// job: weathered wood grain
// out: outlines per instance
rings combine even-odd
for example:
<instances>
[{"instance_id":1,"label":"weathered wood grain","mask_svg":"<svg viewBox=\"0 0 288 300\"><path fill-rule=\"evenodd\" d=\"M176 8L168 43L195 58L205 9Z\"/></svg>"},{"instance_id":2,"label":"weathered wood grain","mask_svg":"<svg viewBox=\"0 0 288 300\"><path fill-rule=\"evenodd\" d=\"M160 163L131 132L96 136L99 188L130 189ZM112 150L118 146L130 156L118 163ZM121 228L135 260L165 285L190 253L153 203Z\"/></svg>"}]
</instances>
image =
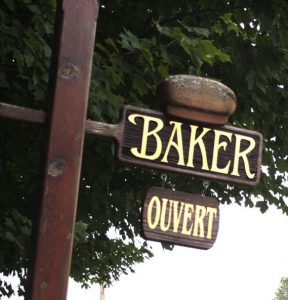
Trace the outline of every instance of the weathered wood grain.
<instances>
[{"instance_id":1,"label":"weathered wood grain","mask_svg":"<svg viewBox=\"0 0 288 300\"><path fill-rule=\"evenodd\" d=\"M177 245L201 249L208 249L212 247L217 237L219 226L219 222L220 214L218 201L210 197L204 197L200 195L196 195L153 187L147 193L143 207L142 214L142 226L144 238L155 241L168 242Z\"/></svg>"},{"instance_id":2,"label":"weathered wood grain","mask_svg":"<svg viewBox=\"0 0 288 300\"><path fill-rule=\"evenodd\" d=\"M208 126L177 119L172 119L159 112L130 106L125 106L123 114L118 138L119 144L118 155L118 159L123 162L137 165L149 168L153 168L186 175L199 176L210 180L223 181L248 186L254 186L260 181L263 136L257 132L225 125L225 126ZM140 152L143 141L143 131L144 121L142 117L137 118L134 124L130 122L128 118L134 114L152 117L160 119L164 125L162 129L157 132L162 144L161 154L155 159L147 159L133 155L131 149L136 148ZM234 155L235 153L236 135L245 137L256 142L253 150L247 154L248 165L245 170L245 164L242 158L239 159L239 176L231 175L235 159ZM189 154L191 129L191 125L198 126L196 139L204 128L210 129L202 140L204 144L207 157L208 169L203 168L203 159L200 147L196 145L194 150L193 167L187 165ZM170 147L168 158L168 163L163 161L164 154L172 134L173 126L169 123L173 121L181 123L181 134L183 145L184 164L179 165L179 154L175 147ZM221 146L218 150L217 165L218 169L223 169L230 162L230 166L228 174L226 174L212 170L213 151L215 146L215 131L221 132L222 134L219 141L227 144L225 148ZM146 152L147 156L155 153L157 146L157 142L154 136L152 135L147 138L147 147ZM244 151L249 145L249 141L243 140L241 143L240 151ZM156 126L155 122L150 122L149 127L149 131L153 131ZM247 175L248 167L251 173L255 175L250 179ZM180 144L175 134L173 142ZM223 134L231 134L231 141L226 137Z\"/></svg>"}]
</instances>

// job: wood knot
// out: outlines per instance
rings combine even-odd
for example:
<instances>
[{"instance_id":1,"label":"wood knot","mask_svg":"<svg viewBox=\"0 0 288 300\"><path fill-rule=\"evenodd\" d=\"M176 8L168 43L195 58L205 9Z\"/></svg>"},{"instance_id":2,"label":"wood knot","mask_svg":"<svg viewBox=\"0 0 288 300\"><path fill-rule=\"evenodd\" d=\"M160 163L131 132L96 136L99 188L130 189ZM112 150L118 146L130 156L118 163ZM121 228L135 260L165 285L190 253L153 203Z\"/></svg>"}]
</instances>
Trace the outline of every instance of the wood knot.
<instances>
[{"instance_id":1,"label":"wood knot","mask_svg":"<svg viewBox=\"0 0 288 300\"><path fill-rule=\"evenodd\" d=\"M53 177L57 177L64 173L66 166L66 162L62 159L58 159L54 161L49 165L48 171L48 175L52 176Z\"/></svg>"},{"instance_id":2,"label":"wood knot","mask_svg":"<svg viewBox=\"0 0 288 300\"><path fill-rule=\"evenodd\" d=\"M47 282L43 281L40 286L41 289L46 289L48 286Z\"/></svg>"},{"instance_id":3,"label":"wood knot","mask_svg":"<svg viewBox=\"0 0 288 300\"><path fill-rule=\"evenodd\" d=\"M60 67L58 73L60 77L65 79L69 79L73 78L78 77L79 71L79 69L74 65L69 63Z\"/></svg>"}]
</instances>

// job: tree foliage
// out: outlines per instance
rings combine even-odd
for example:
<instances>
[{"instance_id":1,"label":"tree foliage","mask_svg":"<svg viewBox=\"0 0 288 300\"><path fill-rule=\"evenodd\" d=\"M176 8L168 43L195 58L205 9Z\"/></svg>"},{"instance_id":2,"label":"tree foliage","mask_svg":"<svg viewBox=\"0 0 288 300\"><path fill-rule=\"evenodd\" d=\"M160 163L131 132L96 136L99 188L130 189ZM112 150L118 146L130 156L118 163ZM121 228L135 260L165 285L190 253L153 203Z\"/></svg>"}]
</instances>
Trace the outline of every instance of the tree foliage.
<instances>
[{"instance_id":1,"label":"tree foliage","mask_svg":"<svg viewBox=\"0 0 288 300\"><path fill-rule=\"evenodd\" d=\"M241 1L181 0L148 0L144 1L128 0L103 0L100 4L88 112L88 118L109 123L118 123L119 111L124 104L147 107L158 110L159 106L155 98L156 87L167 75L188 74L216 79L233 89L238 99L238 108L229 121L236 126L261 131L264 137L262 176L260 184L253 189L243 188L216 182L211 182L207 195L215 196L223 203L242 203L251 207L255 205L264 213L272 204L288 215L288 208L284 201L287 190L288 94L287 90L288 80L287 56L288 26L286 19L288 12L288 3L283 0L276 1L260 0ZM85 285L95 282L108 283L118 279L121 273L131 270L134 263L141 262L152 255L144 240L139 238L141 203L148 188L161 184L161 174L155 171L121 165L114 161L114 145L109 141L87 135L85 143L71 276ZM0 204L0 271L5 275L18 274L22 280L19 291L21 295L29 263L31 225L37 213L41 173L43 165L43 146L46 134L45 129L32 125L1 119L0 134ZM49 71L54 40L54 27L56 0L2 0L0 7L0 86L1 92L0 101L47 111L51 104L48 91ZM199 193L202 187L201 179L169 175L168 187L174 187L179 190ZM12 291L8 283L2 280L0 290L1 295L11 295Z\"/></svg>"},{"instance_id":2,"label":"tree foliage","mask_svg":"<svg viewBox=\"0 0 288 300\"><path fill-rule=\"evenodd\" d=\"M275 294L275 296L274 300L287 300L288 298L288 277L284 277L282 278L281 279L280 284Z\"/></svg>"}]
</instances>

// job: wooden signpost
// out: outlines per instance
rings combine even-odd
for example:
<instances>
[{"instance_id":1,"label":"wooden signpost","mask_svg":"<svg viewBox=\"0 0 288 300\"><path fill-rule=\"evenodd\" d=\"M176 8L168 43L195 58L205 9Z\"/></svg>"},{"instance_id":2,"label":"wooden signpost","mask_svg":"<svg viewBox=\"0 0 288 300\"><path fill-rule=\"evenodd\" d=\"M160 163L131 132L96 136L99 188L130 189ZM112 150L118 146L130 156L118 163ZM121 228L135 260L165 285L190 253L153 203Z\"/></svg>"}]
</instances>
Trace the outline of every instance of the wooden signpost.
<instances>
[{"instance_id":1,"label":"wooden signpost","mask_svg":"<svg viewBox=\"0 0 288 300\"><path fill-rule=\"evenodd\" d=\"M154 187L149 190L144 203L142 216L143 220L142 225L145 238L156 241L163 241L178 245L186 246L201 249L209 249L214 243L217 236L219 225L219 205L217 200L213 198L196 195Z\"/></svg>"},{"instance_id":2,"label":"wooden signpost","mask_svg":"<svg viewBox=\"0 0 288 300\"><path fill-rule=\"evenodd\" d=\"M98 0L61 0L58 7L59 39L53 91L53 109L47 119L45 112L0 103L0 116L20 120L42 124L48 122L50 128L48 142L46 167L44 173L42 198L37 235L35 239L36 247L31 278L31 300L64 300L66 296L70 268L84 138L84 132L112 138L118 142L117 158L122 162L181 174L217 180L249 186L255 186L260 178L263 136L257 132L224 125L236 107L236 98L233 92L222 84L207 79L185 76L174 76L160 86L159 94L163 105L172 118L156 111L128 106L124 107L120 123L115 125L86 120L86 116L95 34L98 12ZM152 187L146 198L143 211L143 233L148 239L171 242L176 244L204 249L210 248L216 239L219 223L219 209L217 201L211 198Z\"/></svg>"},{"instance_id":3,"label":"wooden signpost","mask_svg":"<svg viewBox=\"0 0 288 300\"><path fill-rule=\"evenodd\" d=\"M131 164L191 176L198 176L212 180L229 182L245 186L255 186L260 180L263 139L261 133L226 125L222 126L212 126L179 119L171 118L157 111L129 106L124 106L119 124L107 124L86 119L85 127L86 133L93 134L114 139L118 143L117 159L126 164ZM45 123L45 113L37 110L27 109L0 103L0 115L7 117L38 123Z\"/></svg>"}]
</instances>

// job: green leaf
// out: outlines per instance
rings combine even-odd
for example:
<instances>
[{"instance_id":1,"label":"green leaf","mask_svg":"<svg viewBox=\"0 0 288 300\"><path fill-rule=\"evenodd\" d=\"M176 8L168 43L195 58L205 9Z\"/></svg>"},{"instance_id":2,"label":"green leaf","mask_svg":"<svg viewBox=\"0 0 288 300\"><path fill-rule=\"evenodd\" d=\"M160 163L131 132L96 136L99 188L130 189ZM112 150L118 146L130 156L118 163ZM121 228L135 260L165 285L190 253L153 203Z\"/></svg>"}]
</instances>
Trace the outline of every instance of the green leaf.
<instances>
[{"instance_id":1,"label":"green leaf","mask_svg":"<svg viewBox=\"0 0 288 300\"><path fill-rule=\"evenodd\" d=\"M121 39L120 42L123 48L129 50L141 49L143 48L139 39L133 34L129 31L125 30L124 33L121 33L120 36Z\"/></svg>"},{"instance_id":2,"label":"green leaf","mask_svg":"<svg viewBox=\"0 0 288 300\"><path fill-rule=\"evenodd\" d=\"M160 26L160 25L158 22L156 25L157 30L162 34L173 39L178 39L180 40L183 36L184 35L181 28L179 27L170 27L172 28L165 26Z\"/></svg>"},{"instance_id":3,"label":"green leaf","mask_svg":"<svg viewBox=\"0 0 288 300\"><path fill-rule=\"evenodd\" d=\"M241 30L240 26L234 22L232 20L232 15L233 17L232 13L228 13L224 15L220 18L223 20L227 27L227 31L230 32L231 32L231 31L235 33L237 37L240 34Z\"/></svg>"},{"instance_id":4,"label":"green leaf","mask_svg":"<svg viewBox=\"0 0 288 300\"><path fill-rule=\"evenodd\" d=\"M162 77L164 78L168 76L169 72L169 69L167 65L165 64L160 64L158 68L158 70L161 76Z\"/></svg>"},{"instance_id":5,"label":"green leaf","mask_svg":"<svg viewBox=\"0 0 288 300\"><path fill-rule=\"evenodd\" d=\"M195 27L191 27L184 25L183 26L188 32L196 34L198 36L200 36L208 38L210 34L210 32L207 28Z\"/></svg>"},{"instance_id":6,"label":"green leaf","mask_svg":"<svg viewBox=\"0 0 288 300\"><path fill-rule=\"evenodd\" d=\"M277 171L281 173L285 172L283 173L287 172L288 168L288 161L285 159L280 159L282 158L278 159L277 164ZM277 116L275 116L274 121L276 117Z\"/></svg>"},{"instance_id":7,"label":"green leaf","mask_svg":"<svg viewBox=\"0 0 288 300\"><path fill-rule=\"evenodd\" d=\"M133 77L133 89L136 89L140 95L141 96L142 96L147 93L148 89L150 88L148 84L143 77L137 74Z\"/></svg>"},{"instance_id":8,"label":"green leaf","mask_svg":"<svg viewBox=\"0 0 288 300\"><path fill-rule=\"evenodd\" d=\"M212 27L211 31L219 35L220 36L222 36L224 32L224 29L222 25L218 22L213 26Z\"/></svg>"},{"instance_id":9,"label":"green leaf","mask_svg":"<svg viewBox=\"0 0 288 300\"><path fill-rule=\"evenodd\" d=\"M5 225L9 227L14 230L16 229L15 226L15 225L12 219L10 218L6 218L5 221Z\"/></svg>"},{"instance_id":10,"label":"green leaf","mask_svg":"<svg viewBox=\"0 0 288 300\"><path fill-rule=\"evenodd\" d=\"M202 60L210 64L211 65L216 61L218 60L225 63L226 62L230 62L230 56L222 52L214 46L213 42L208 40L204 40L196 39L195 42L194 50L199 56Z\"/></svg>"},{"instance_id":11,"label":"green leaf","mask_svg":"<svg viewBox=\"0 0 288 300\"><path fill-rule=\"evenodd\" d=\"M3 0L5 4L9 9L10 11L14 12L15 10L15 5L14 0Z\"/></svg>"},{"instance_id":12,"label":"green leaf","mask_svg":"<svg viewBox=\"0 0 288 300\"><path fill-rule=\"evenodd\" d=\"M15 242L16 241L15 236L11 233L13 232L7 231L6 230L5 237L6 239L12 242Z\"/></svg>"}]
</instances>

